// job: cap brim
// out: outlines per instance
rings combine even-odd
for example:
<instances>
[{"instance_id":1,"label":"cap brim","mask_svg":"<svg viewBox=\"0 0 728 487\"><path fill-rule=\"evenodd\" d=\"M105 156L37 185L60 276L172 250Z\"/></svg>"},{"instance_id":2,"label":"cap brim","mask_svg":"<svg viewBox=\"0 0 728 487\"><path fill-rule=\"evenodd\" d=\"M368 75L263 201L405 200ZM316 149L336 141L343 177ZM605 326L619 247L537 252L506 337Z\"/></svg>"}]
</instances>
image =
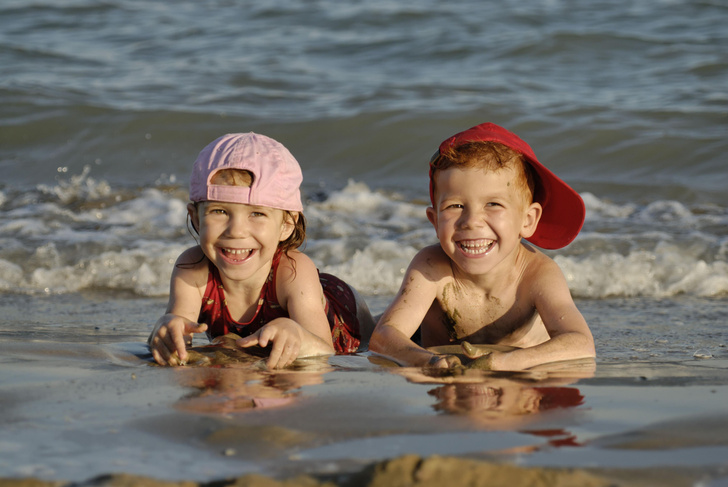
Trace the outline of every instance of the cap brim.
<instances>
[{"instance_id":1,"label":"cap brim","mask_svg":"<svg viewBox=\"0 0 728 487\"><path fill-rule=\"evenodd\" d=\"M536 230L532 236L526 239L535 245L545 249L558 249L566 246L574 240L582 228L585 217L585 206L583 200L579 194L539 162L532 160L526 155L527 160L535 170L539 177L543 195L537 196L537 201L542 205L543 211Z\"/></svg>"}]
</instances>

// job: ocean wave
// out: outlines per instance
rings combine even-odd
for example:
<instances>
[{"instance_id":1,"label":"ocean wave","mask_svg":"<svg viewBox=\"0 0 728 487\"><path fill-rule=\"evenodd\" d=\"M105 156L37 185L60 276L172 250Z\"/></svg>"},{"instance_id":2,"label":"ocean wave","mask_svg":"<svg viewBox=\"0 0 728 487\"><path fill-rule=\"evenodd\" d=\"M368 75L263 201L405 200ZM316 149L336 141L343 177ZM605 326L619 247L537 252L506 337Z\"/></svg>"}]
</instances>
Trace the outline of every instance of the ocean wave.
<instances>
[{"instance_id":1,"label":"ocean wave","mask_svg":"<svg viewBox=\"0 0 728 487\"><path fill-rule=\"evenodd\" d=\"M186 191L164 179L157 185L136 190L115 187L84 172L51 185L38 185L32 192L5 188L0 197L0 291L22 293L66 293L98 289L122 290L144 296L166 296L173 263L182 250L196 243L186 227ZM615 203L584 192L587 214L584 230L570 246L557 251L546 251L563 270L574 297L592 299L641 296L658 298L683 294L705 297L728 295L728 209L718 205L688 204L672 200L659 200L646 203ZM304 250L323 271L338 275L368 296L394 296L412 256L424 246L436 243L435 233L425 215L426 203L407 198L396 192L372 189L364 183L352 180L341 189L325 192L308 201L304 212L308 221L308 237Z\"/></svg>"}]
</instances>

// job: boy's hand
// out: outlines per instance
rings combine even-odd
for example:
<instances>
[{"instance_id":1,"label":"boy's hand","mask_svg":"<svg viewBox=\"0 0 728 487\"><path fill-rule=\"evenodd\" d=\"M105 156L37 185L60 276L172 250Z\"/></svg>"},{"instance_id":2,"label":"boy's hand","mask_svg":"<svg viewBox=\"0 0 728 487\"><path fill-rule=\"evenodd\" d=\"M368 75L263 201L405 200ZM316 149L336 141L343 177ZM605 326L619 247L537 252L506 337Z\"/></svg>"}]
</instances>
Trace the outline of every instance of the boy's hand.
<instances>
[{"instance_id":1,"label":"boy's hand","mask_svg":"<svg viewBox=\"0 0 728 487\"><path fill-rule=\"evenodd\" d=\"M272 369L285 367L293 363L298 357L303 339L302 332L302 327L292 320L284 318L280 318L270 322L253 334L241 339L237 340L237 345L243 348L257 345L265 347L272 342L272 348L268 359L265 364Z\"/></svg>"},{"instance_id":2,"label":"boy's hand","mask_svg":"<svg viewBox=\"0 0 728 487\"><path fill-rule=\"evenodd\" d=\"M493 351L493 352L486 353L480 356L471 362L468 366L468 368L482 370L499 370L494 366L494 362L500 352Z\"/></svg>"},{"instance_id":3,"label":"boy's hand","mask_svg":"<svg viewBox=\"0 0 728 487\"><path fill-rule=\"evenodd\" d=\"M168 365L172 366L185 364L188 357L186 350L186 346L192 344L192 337L194 333L204 333L207 329L207 325L197 323L180 316L168 314L164 316L158 321L154 331L148 341L154 360L161 365Z\"/></svg>"},{"instance_id":4,"label":"boy's hand","mask_svg":"<svg viewBox=\"0 0 728 487\"><path fill-rule=\"evenodd\" d=\"M457 356L453 355L443 355L433 354L433 355L425 366L425 368L442 368L447 369L455 367L462 365L460 360Z\"/></svg>"}]
</instances>

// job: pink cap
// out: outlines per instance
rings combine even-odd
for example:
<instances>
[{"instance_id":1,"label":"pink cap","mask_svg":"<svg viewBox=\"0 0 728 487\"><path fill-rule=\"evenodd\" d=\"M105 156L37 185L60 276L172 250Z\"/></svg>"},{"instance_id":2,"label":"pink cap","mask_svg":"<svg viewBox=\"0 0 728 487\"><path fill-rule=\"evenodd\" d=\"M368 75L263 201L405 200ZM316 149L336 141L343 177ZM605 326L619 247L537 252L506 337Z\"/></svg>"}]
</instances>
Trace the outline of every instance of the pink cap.
<instances>
[{"instance_id":1,"label":"pink cap","mask_svg":"<svg viewBox=\"0 0 728 487\"><path fill-rule=\"evenodd\" d=\"M263 206L291 211L303 211L300 193L302 174L299 164L289 151L280 143L268 137L250 132L243 134L227 134L217 139L204 148L197 157L192 171L190 183L190 199L194 202L207 200ZM210 180L216 172L223 169L239 169L249 171L253 176L253 181L250 187L211 184Z\"/></svg>"},{"instance_id":2,"label":"pink cap","mask_svg":"<svg viewBox=\"0 0 728 487\"><path fill-rule=\"evenodd\" d=\"M538 161L531 147L516 135L493 123L483 123L450 137L440 144L438 154L451 147L456 147L473 142L497 142L503 144L521 154L539 176L535 193L534 200L540 203L543 209L541 218L534 234L527 240L537 246L546 249L556 249L564 247L573 241L583 226L585 215L585 205L579 194ZM436 168L431 162L430 167L430 197L434 207L433 175Z\"/></svg>"}]
</instances>

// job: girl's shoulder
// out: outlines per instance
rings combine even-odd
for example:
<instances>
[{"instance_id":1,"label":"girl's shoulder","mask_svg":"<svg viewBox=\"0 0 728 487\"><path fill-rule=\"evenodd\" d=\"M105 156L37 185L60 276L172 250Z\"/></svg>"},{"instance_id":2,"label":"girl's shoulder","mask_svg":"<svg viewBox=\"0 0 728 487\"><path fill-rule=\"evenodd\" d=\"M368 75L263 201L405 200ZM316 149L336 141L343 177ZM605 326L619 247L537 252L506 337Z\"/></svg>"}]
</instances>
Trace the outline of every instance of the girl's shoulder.
<instances>
[{"instance_id":1,"label":"girl's shoulder","mask_svg":"<svg viewBox=\"0 0 728 487\"><path fill-rule=\"evenodd\" d=\"M198 245L187 249L178 257L175 263L174 268L175 273L192 274L207 274L208 270L208 260Z\"/></svg>"},{"instance_id":2,"label":"girl's shoulder","mask_svg":"<svg viewBox=\"0 0 728 487\"><path fill-rule=\"evenodd\" d=\"M199 247L193 247L184 251L177 259L172 270L171 283L171 293L175 294L191 292L185 296L199 295L201 297L207 285L209 271L208 260Z\"/></svg>"},{"instance_id":3,"label":"girl's shoulder","mask_svg":"<svg viewBox=\"0 0 728 487\"><path fill-rule=\"evenodd\" d=\"M309 277L312 273L318 276L318 270L312 259L303 253L297 250L291 250L286 253L282 253L280 257L280 261L278 265L276 278L278 283L289 283L294 281L301 277Z\"/></svg>"},{"instance_id":4,"label":"girl's shoulder","mask_svg":"<svg viewBox=\"0 0 728 487\"><path fill-rule=\"evenodd\" d=\"M323 299L323 292L320 283L318 269L312 260L300 251L295 250L281 255L280 262L276 271L276 294L280 304L283 308L288 309L289 299L293 297L299 299L308 296L314 296L318 299Z\"/></svg>"}]
</instances>

